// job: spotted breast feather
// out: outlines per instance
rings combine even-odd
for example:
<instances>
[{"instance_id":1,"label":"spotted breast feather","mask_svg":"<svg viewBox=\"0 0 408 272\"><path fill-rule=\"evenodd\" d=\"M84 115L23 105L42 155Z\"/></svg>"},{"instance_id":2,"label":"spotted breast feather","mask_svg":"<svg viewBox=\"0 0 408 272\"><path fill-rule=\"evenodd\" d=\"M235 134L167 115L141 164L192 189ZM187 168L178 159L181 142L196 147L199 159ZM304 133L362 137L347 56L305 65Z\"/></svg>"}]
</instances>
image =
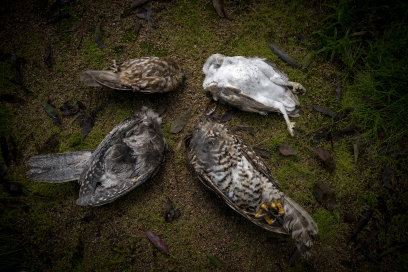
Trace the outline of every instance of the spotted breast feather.
<instances>
[{"instance_id":1,"label":"spotted breast feather","mask_svg":"<svg viewBox=\"0 0 408 272\"><path fill-rule=\"evenodd\" d=\"M317 234L317 225L306 211L284 193L280 189L267 166L255 153L251 148L243 143L238 137L233 134L222 124L206 119L201 122L195 129L191 138L188 143L188 156L191 164L201 181L225 201L230 207L255 224L267 230L279 233L290 234L296 242L298 249L303 255L307 255Z\"/></svg>"},{"instance_id":2,"label":"spotted breast feather","mask_svg":"<svg viewBox=\"0 0 408 272\"><path fill-rule=\"evenodd\" d=\"M177 89L183 81L184 75L177 62L170 58L146 57L131 59L117 65L115 60L113 66L106 70L89 70L81 73L80 78L87 85L97 87L104 86L118 90L131 90L135 92L150 93L162 93L171 91Z\"/></svg>"},{"instance_id":3,"label":"spotted breast feather","mask_svg":"<svg viewBox=\"0 0 408 272\"><path fill-rule=\"evenodd\" d=\"M160 128L161 118L150 109L144 107L138 112L121 122L105 137L95 150L88 150L56 154L37 155L30 158L27 163L33 167L27 173L28 177L36 181L55 183L76 180L80 183L80 190L77 205L83 205L100 206L111 202L140 185L156 174L164 159L164 155L167 145Z\"/></svg>"}]
</instances>

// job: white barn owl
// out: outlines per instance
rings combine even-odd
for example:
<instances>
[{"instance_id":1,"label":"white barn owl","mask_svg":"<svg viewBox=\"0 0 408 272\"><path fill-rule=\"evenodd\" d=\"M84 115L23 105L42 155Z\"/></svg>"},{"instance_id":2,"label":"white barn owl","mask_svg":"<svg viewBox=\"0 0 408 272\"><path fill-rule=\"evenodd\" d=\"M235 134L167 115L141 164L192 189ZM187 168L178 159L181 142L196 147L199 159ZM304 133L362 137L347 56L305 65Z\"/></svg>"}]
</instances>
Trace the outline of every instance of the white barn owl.
<instances>
[{"instance_id":1,"label":"white barn owl","mask_svg":"<svg viewBox=\"0 0 408 272\"><path fill-rule=\"evenodd\" d=\"M288 77L283 73L265 62L264 59L256 58L247 58L240 56L230 57L219 54L214 54L208 58L203 67L205 78L203 84L203 88L212 94L214 100L224 102L245 111L252 112L256 112L265 115L269 112L278 112L282 113L286 122L289 133L294 136L293 128L295 123L290 121L288 116L295 117L299 116L296 107L300 103L295 92L300 91L305 92L304 87L298 83L288 81Z\"/></svg>"}]
</instances>

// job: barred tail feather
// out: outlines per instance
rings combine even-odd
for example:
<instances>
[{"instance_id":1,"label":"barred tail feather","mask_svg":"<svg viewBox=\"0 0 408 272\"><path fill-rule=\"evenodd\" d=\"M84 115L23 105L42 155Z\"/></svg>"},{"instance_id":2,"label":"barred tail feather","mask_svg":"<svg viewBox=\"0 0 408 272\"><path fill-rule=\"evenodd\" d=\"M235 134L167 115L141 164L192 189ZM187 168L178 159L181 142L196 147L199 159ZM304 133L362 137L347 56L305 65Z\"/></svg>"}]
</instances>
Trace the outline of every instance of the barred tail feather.
<instances>
[{"instance_id":1,"label":"barred tail feather","mask_svg":"<svg viewBox=\"0 0 408 272\"><path fill-rule=\"evenodd\" d=\"M27 177L33 180L41 182L59 183L71 181L78 180L84 166L91 156L93 150L85 150L81 151L64 153L52 154L37 155L30 158L27 162L28 166L29 165L33 167L27 172Z\"/></svg>"},{"instance_id":2,"label":"barred tail feather","mask_svg":"<svg viewBox=\"0 0 408 272\"><path fill-rule=\"evenodd\" d=\"M313 245L313 243L318 231L317 225L307 211L306 211L290 198L285 195L283 206L285 213L285 219L284 228L290 232L293 238L296 242L298 250L302 255L307 256L310 254L309 251Z\"/></svg>"}]
</instances>

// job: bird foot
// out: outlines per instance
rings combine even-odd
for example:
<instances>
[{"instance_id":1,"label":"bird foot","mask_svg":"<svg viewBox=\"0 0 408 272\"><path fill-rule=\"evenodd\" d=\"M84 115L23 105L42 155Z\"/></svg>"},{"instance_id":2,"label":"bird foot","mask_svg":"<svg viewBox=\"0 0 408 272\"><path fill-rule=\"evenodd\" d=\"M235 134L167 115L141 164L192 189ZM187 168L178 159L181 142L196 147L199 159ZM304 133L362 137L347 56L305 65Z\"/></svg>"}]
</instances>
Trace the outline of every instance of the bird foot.
<instances>
[{"instance_id":1,"label":"bird foot","mask_svg":"<svg viewBox=\"0 0 408 272\"><path fill-rule=\"evenodd\" d=\"M293 130L295 126L295 122L291 122L289 121L288 125L287 123L288 130L291 136L293 137L294 135L294 130Z\"/></svg>"},{"instance_id":2,"label":"bird foot","mask_svg":"<svg viewBox=\"0 0 408 272\"><path fill-rule=\"evenodd\" d=\"M291 87L293 92L296 94L300 94L304 95L306 93L306 89L299 83L295 82L289 82L289 87Z\"/></svg>"},{"instance_id":3,"label":"bird foot","mask_svg":"<svg viewBox=\"0 0 408 272\"><path fill-rule=\"evenodd\" d=\"M113 66L112 64L111 68L116 74L118 71L118 66L115 59L114 61L113 59Z\"/></svg>"},{"instance_id":4,"label":"bird foot","mask_svg":"<svg viewBox=\"0 0 408 272\"><path fill-rule=\"evenodd\" d=\"M285 213L281 203L279 202L273 202L273 201L268 204L270 205L264 204L266 203L261 204L259 209L255 215L255 218L262 218L270 225L274 223L277 219L281 224L282 222L281 218Z\"/></svg>"}]
</instances>

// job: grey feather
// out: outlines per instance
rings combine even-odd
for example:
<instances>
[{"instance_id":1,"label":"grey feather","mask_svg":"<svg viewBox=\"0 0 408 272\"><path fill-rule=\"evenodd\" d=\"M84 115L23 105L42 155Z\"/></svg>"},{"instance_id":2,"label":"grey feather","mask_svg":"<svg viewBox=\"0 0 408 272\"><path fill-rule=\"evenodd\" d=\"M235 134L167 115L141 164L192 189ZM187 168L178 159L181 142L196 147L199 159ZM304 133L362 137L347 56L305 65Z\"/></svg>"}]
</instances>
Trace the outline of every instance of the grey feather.
<instances>
[{"instance_id":1,"label":"grey feather","mask_svg":"<svg viewBox=\"0 0 408 272\"><path fill-rule=\"evenodd\" d=\"M78 180L84 166L91 156L93 150L85 150L81 151L55 154L37 155L30 158L26 163L32 167L27 173L27 177L36 181L55 183L58 183Z\"/></svg>"}]
</instances>

